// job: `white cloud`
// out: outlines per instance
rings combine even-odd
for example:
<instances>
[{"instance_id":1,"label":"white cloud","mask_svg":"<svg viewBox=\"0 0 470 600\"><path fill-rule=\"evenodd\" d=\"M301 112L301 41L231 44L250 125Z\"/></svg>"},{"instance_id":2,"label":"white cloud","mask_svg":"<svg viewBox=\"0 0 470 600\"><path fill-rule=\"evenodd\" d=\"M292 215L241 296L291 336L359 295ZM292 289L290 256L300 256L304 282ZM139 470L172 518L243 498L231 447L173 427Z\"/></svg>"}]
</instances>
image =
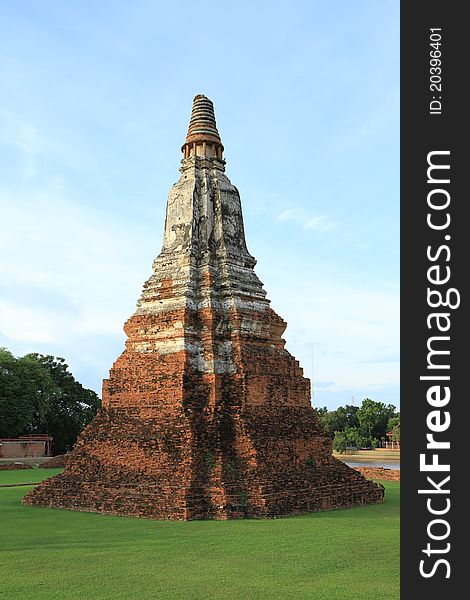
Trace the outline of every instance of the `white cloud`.
<instances>
[{"instance_id":1,"label":"white cloud","mask_svg":"<svg viewBox=\"0 0 470 600\"><path fill-rule=\"evenodd\" d=\"M0 332L8 338L20 342L42 343L46 344L59 342L61 335L60 319L53 312L38 310L33 307L27 306L16 306L0 299Z\"/></svg>"},{"instance_id":2,"label":"white cloud","mask_svg":"<svg viewBox=\"0 0 470 600\"><path fill-rule=\"evenodd\" d=\"M269 282L268 295L273 301L273 307L288 323L285 335L287 349L299 360L307 377L312 378L312 365L314 381L329 382L328 390L334 392L346 392L352 389L361 390L365 396L386 387L399 387L399 295L398 290L384 290L355 286L347 283L338 284L334 275L330 279L324 274L314 279L301 278L286 273L280 286L276 281ZM377 357L388 357L388 360L378 360Z\"/></svg>"},{"instance_id":3,"label":"white cloud","mask_svg":"<svg viewBox=\"0 0 470 600\"><path fill-rule=\"evenodd\" d=\"M122 323L132 313L142 285L150 273L154 250L150 224L145 232L142 225L131 228L111 215L89 208L82 208L69 199L55 193L38 192L30 196L0 194L2 217L0 227L0 284L2 300L0 306L0 332L13 341L24 342L75 344L84 336L121 335Z\"/></svg>"},{"instance_id":4,"label":"white cloud","mask_svg":"<svg viewBox=\"0 0 470 600\"><path fill-rule=\"evenodd\" d=\"M21 174L26 179L33 178L38 172L38 165L39 137L37 128L29 122L14 114L3 109L0 109L0 143L9 147L10 152L15 151L18 153L21 166Z\"/></svg>"},{"instance_id":5,"label":"white cloud","mask_svg":"<svg viewBox=\"0 0 470 600\"><path fill-rule=\"evenodd\" d=\"M302 209L286 209L276 217L276 221L280 222L285 221L293 221L301 225L304 230L315 230L323 232L328 231L336 227L336 224L330 221L329 217L324 215L316 216L312 216L306 211Z\"/></svg>"}]
</instances>

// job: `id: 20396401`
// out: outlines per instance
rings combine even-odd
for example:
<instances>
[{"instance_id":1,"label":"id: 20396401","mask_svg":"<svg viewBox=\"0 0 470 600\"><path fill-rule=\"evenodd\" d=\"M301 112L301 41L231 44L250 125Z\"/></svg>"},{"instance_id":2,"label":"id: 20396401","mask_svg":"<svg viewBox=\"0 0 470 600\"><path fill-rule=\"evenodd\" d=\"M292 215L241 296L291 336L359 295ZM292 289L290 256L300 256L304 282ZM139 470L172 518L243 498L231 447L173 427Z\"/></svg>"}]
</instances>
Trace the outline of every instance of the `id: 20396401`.
<instances>
[{"instance_id":1,"label":"id: 20396401","mask_svg":"<svg viewBox=\"0 0 470 600\"><path fill-rule=\"evenodd\" d=\"M430 58L429 63L429 89L432 95L429 106L429 113L432 115L440 115L442 111L442 49L441 51L442 41L441 28L430 28L429 40L430 48L429 54Z\"/></svg>"}]
</instances>

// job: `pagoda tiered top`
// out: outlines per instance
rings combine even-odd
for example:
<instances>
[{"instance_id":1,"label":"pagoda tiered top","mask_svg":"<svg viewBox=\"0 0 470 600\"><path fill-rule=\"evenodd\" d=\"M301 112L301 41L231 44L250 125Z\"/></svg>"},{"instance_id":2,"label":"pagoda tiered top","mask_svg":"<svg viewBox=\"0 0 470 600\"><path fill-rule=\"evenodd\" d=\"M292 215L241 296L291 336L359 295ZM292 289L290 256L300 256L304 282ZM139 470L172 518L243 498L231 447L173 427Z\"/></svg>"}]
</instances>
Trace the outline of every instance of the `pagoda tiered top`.
<instances>
[{"instance_id":1,"label":"pagoda tiered top","mask_svg":"<svg viewBox=\"0 0 470 600\"><path fill-rule=\"evenodd\" d=\"M186 140L181 149L185 158L196 156L222 159L224 149L218 132L215 118L214 107L212 101L200 93L194 97L190 122Z\"/></svg>"}]
</instances>

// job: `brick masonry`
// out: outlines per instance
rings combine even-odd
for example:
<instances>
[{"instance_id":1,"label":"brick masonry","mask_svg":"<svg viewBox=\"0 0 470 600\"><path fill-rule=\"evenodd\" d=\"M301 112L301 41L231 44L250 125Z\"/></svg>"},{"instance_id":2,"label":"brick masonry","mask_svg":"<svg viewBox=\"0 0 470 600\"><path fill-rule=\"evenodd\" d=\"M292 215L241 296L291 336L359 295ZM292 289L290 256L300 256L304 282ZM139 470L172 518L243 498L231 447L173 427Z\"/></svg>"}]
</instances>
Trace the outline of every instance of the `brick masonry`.
<instances>
[{"instance_id":1,"label":"brick masonry","mask_svg":"<svg viewBox=\"0 0 470 600\"><path fill-rule=\"evenodd\" d=\"M68 455L66 454L60 454L62 455L57 455L51 458L47 461L40 464L39 467L48 469L49 468L64 468L66 465L68 459Z\"/></svg>"},{"instance_id":2,"label":"brick masonry","mask_svg":"<svg viewBox=\"0 0 470 600\"><path fill-rule=\"evenodd\" d=\"M394 481L400 481L400 470L381 467L364 467L360 466L358 467L354 467L355 469L368 479L376 479Z\"/></svg>"},{"instance_id":3,"label":"brick masonry","mask_svg":"<svg viewBox=\"0 0 470 600\"><path fill-rule=\"evenodd\" d=\"M17 458L38 457L42 457L46 456L46 442L38 440L23 440L19 439L17 440L4 440L0 441L0 458Z\"/></svg>"},{"instance_id":4,"label":"brick masonry","mask_svg":"<svg viewBox=\"0 0 470 600\"><path fill-rule=\"evenodd\" d=\"M332 443L321 427L310 404L310 384L296 360L285 349L282 335L287 325L272 309L254 269L256 262L246 248L240 196L227 177L211 102L203 96L196 96L188 135L183 146L182 175L169 193L163 245L134 313L125 325L126 347L103 383L103 407L93 422L85 428L67 462L64 472L38 486L23 499L25 504L170 520L210 518L269 517L354 506L383 501L383 487L370 481L332 456Z\"/></svg>"}]
</instances>

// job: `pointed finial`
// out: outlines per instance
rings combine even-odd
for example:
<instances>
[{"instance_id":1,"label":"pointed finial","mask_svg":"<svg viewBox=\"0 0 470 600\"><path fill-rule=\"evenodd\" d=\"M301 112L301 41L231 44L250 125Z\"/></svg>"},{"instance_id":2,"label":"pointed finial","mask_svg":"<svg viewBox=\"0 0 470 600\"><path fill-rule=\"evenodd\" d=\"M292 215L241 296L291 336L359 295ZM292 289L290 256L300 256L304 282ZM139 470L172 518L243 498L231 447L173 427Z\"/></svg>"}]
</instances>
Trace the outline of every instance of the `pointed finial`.
<instances>
[{"instance_id":1,"label":"pointed finial","mask_svg":"<svg viewBox=\"0 0 470 600\"><path fill-rule=\"evenodd\" d=\"M194 97L189 127L185 142L182 147L184 158L188 158L192 156L197 156L222 159L222 154L224 149L217 129L214 111L214 107L212 101L202 94L199 94Z\"/></svg>"}]
</instances>

